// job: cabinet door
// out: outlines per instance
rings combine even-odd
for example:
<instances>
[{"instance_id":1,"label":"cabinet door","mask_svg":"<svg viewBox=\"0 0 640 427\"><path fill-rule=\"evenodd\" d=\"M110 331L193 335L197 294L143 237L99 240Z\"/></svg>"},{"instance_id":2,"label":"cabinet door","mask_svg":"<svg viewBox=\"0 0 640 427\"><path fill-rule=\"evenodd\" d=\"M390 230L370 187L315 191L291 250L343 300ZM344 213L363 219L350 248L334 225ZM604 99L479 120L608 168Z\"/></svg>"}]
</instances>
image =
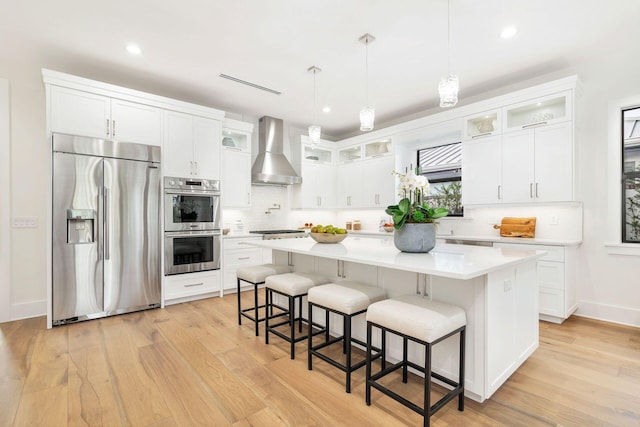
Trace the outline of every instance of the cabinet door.
<instances>
[{"instance_id":1,"label":"cabinet door","mask_svg":"<svg viewBox=\"0 0 640 427\"><path fill-rule=\"evenodd\" d=\"M55 86L51 86L51 127L53 132L63 133L82 136L101 138L111 138L110 113L110 98L81 91Z\"/></svg>"},{"instance_id":2,"label":"cabinet door","mask_svg":"<svg viewBox=\"0 0 640 427\"><path fill-rule=\"evenodd\" d=\"M534 130L525 130L503 135L502 150L502 201L506 203L529 202L534 201L535 196L534 182L535 184L533 155L534 147Z\"/></svg>"},{"instance_id":3,"label":"cabinet door","mask_svg":"<svg viewBox=\"0 0 640 427\"><path fill-rule=\"evenodd\" d=\"M534 157L535 167L535 186L534 191L537 202L573 201L573 189L572 122L565 122L535 129L535 153Z\"/></svg>"},{"instance_id":4,"label":"cabinet door","mask_svg":"<svg viewBox=\"0 0 640 427\"><path fill-rule=\"evenodd\" d=\"M238 149L226 147L222 149L221 182L222 208L245 208L251 206L251 154Z\"/></svg>"},{"instance_id":5,"label":"cabinet door","mask_svg":"<svg viewBox=\"0 0 640 427\"><path fill-rule=\"evenodd\" d=\"M376 208L385 207L394 203L395 197L395 179L392 173L395 166L395 160L394 156L381 156L364 162L364 169L363 174L364 188L363 192L364 196L363 207L368 208Z\"/></svg>"},{"instance_id":6,"label":"cabinet door","mask_svg":"<svg viewBox=\"0 0 640 427\"><path fill-rule=\"evenodd\" d=\"M216 120L199 117L194 117L194 171L196 176L203 178L220 180L220 142L221 135L220 122Z\"/></svg>"},{"instance_id":7,"label":"cabinet door","mask_svg":"<svg viewBox=\"0 0 640 427\"><path fill-rule=\"evenodd\" d=\"M316 164L308 162L304 164L302 173L303 179L301 186L301 207L309 209L329 209L335 207L335 185L336 179L334 169L331 165Z\"/></svg>"},{"instance_id":8,"label":"cabinet door","mask_svg":"<svg viewBox=\"0 0 640 427\"><path fill-rule=\"evenodd\" d=\"M502 189L502 150L501 152L502 139L501 135L485 137L476 140L464 141L462 147L463 162L462 175L462 192L463 204L478 204L501 203Z\"/></svg>"},{"instance_id":9,"label":"cabinet door","mask_svg":"<svg viewBox=\"0 0 640 427\"><path fill-rule=\"evenodd\" d=\"M111 103L112 127L112 138L124 142L129 142L150 145L161 146L162 139L161 112L159 108L117 99L113 99Z\"/></svg>"},{"instance_id":10,"label":"cabinet door","mask_svg":"<svg viewBox=\"0 0 640 427\"><path fill-rule=\"evenodd\" d=\"M336 185L337 189L336 208L361 208L363 197L363 165L361 161L356 163L345 164L337 166L337 178Z\"/></svg>"},{"instance_id":11,"label":"cabinet door","mask_svg":"<svg viewBox=\"0 0 640 427\"><path fill-rule=\"evenodd\" d=\"M194 129L193 122L193 116L186 114L171 111L167 111L165 117L165 134L163 164L164 162L164 175L178 177L192 177L195 169L193 163L194 154L193 151Z\"/></svg>"}]
</instances>

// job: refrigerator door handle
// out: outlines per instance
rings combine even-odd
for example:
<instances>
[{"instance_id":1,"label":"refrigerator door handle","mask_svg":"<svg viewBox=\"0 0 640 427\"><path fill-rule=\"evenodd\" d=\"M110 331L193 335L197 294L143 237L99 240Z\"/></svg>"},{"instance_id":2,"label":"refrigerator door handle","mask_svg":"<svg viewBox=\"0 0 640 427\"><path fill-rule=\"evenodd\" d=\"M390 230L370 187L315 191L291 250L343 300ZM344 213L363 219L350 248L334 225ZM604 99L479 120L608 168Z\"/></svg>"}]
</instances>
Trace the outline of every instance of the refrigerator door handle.
<instances>
[{"instance_id":1,"label":"refrigerator door handle","mask_svg":"<svg viewBox=\"0 0 640 427\"><path fill-rule=\"evenodd\" d=\"M110 260L110 241L109 236L110 230L109 225L110 221L109 212L110 207L109 204L109 191L105 186L104 191L104 260Z\"/></svg>"}]
</instances>

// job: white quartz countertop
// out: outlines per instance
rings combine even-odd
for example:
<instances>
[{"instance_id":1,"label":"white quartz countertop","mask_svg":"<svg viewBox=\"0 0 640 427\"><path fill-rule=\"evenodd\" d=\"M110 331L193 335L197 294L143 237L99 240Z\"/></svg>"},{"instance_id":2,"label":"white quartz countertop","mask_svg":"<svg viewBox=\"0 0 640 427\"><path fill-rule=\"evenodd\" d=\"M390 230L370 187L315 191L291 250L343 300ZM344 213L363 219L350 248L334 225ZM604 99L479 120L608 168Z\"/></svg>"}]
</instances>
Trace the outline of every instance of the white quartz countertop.
<instances>
[{"instance_id":1,"label":"white quartz countertop","mask_svg":"<svg viewBox=\"0 0 640 427\"><path fill-rule=\"evenodd\" d=\"M468 280L498 270L542 257L546 251L503 249L497 248L438 243L431 252L425 254L403 253L394 247L392 240L350 236L342 242L335 244L325 244L317 243L311 238L300 239L258 240L248 242L244 244L277 250L364 264L457 279Z\"/></svg>"},{"instance_id":2,"label":"white quartz countertop","mask_svg":"<svg viewBox=\"0 0 640 427\"><path fill-rule=\"evenodd\" d=\"M460 235L446 235L436 235L437 239L469 240L472 241L481 241L499 243L515 243L526 244L545 245L568 246L576 246L581 244L582 240L572 239L560 239L538 238L503 237L499 236L500 235L494 236Z\"/></svg>"}]
</instances>

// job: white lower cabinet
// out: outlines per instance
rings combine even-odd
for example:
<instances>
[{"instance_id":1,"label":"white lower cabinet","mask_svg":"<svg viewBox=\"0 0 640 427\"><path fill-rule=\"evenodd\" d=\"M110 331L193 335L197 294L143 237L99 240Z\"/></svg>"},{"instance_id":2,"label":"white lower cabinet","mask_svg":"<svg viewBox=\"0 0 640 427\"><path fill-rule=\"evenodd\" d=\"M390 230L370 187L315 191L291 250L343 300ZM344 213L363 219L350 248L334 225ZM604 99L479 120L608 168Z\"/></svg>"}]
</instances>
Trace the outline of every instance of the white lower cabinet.
<instances>
[{"instance_id":1,"label":"white lower cabinet","mask_svg":"<svg viewBox=\"0 0 640 427\"><path fill-rule=\"evenodd\" d=\"M164 296L165 304L172 304L194 299L212 293L218 293L220 289L220 270L213 270L211 271L199 272L193 273L165 276L164 281Z\"/></svg>"},{"instance_id":2,"label":"white lower cabinet","mask_svg":"<svg viewBox=\"0 0 640 427\"><path fill-rule=\"evenodd\" d=\"M263 261L263 249L243 244L245 242L253 240L261 240L261 237L242 237L224 237L223 242L223 292L235 291L237 287L237 280L236 273L237 269L242 267L262 264L270 260Z\"/></svg>"},{"instance_id":3,"label":"white lower cabinet","mask_svg":"<svg viewBox=\"0 0 640 427\"><path fill-rule=\"evenodd\" d=\"M540 319L557 323L561 323L571 315L577 309L577 303L575 279L575 247L510 243L495 243L494 247L499 248L521 250L538 250L547 251L546 255L538 260L537 266L539 308Z\"/></svg>"}]
</instances>

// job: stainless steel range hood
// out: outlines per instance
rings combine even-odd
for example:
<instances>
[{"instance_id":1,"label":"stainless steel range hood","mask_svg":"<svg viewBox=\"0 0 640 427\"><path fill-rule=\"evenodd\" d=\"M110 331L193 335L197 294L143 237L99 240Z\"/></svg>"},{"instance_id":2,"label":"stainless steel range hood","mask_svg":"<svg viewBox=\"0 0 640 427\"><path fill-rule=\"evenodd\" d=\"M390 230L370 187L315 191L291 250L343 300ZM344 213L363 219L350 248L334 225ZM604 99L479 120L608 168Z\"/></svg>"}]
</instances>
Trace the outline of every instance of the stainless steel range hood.
<instances>
[{"instance_id":1,"label":"stainless steel range hood","mask_svg":"<svg viewBox=\"0 0 640 427\"><path fill-rule=\"evenodd\" d=\"M293 168L283 153L283 123L281 119L277 119L272 117L265 116L259 119L259 148L257 157L252 168L252 183L257 184L286 185L302 183L302 178L298 176Z\"/></svg>"}]
</instances>

